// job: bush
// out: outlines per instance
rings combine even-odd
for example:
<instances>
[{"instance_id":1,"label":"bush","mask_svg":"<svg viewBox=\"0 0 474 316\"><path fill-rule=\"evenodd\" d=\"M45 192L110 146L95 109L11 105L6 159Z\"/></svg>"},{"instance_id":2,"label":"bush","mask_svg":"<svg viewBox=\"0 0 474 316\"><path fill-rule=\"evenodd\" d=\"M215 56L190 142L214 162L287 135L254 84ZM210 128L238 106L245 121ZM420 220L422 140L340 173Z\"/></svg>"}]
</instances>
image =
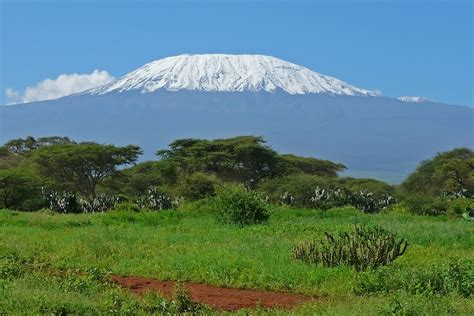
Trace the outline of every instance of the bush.
<instances>
[{"instance_id":1,"label":"bush","mask_svg":"<svg viewBox=\"0 0 474 316\"><path fill-rule=\"evenodd\" d=\"M449 202L448 209L448 214L454 216L460 216L464 213L471 211L474 211L474 199L460 198L455 198Z\"/></svg>"},{"instance_id":2,"label":"bush","mask_svg":"<svg viewBox=\"0 0 474 316\"><path fill-rule=\"evenodd\" d=\"M352 192L367 191L372 192L375 198L379 198L386 195L394 195L396 189L391 185L382 181L377 180L368 178L357 178L345 177L341 178L335 179L337 187L343 188Z\"/></svg>"},{"instance_id":3,"label":"bush","mask_svg":"<svg viewBox=\"0 0 474 316\"><path fill-rule=\"evenodd\" d=\"M356 192L352 192L346 189L326 190L317 187L314 192L313 196L311 196L310 201L312 206L319 209L325 210L336 207L342 207L348 205L352 206L367 213L376 213L396 203L395 198L388 194L378 198L371 192L364 190Z\"/></svg>"},{"instance_id":4,"label":"bush","mask_svg":"<svg viewBox=\"0 0 474 316\"><path fill-rule=\"evenodd\" d=\"M269 201L276 203L281 202L279 203L290 204L299 207L314 207L311 202L310 199L314 192L315 188L319 187L327 190L334 189L333 180L317 176L305 174L295 174L286 176L263 180L256 189L263 194L269 197Z\"/></svg>"},{"instance_id":5,"label":"bush","mask_svg":"<svg viewBox=\"0 0 474 316\"><path fill-rule=\"evenodd\" d=\"M241 185L229 185L216 188L216 195L213 199L212 211L219 222L234 224L241 226L262 223L268 221L270 214L269 207L263 197L258 193L247 189Z\"/></svg>"},{"instance_id":6,"label":"bush","mask_svg":"<svg viewBox=\"0 0 474 316\"><path fill-rule=\"evenodd\" d=\"M408 209L411 213L419 215L432 215L430 216L444 215L447 213L449 206L449 199L445 197L434 197L426 195L418 194L411 194L403 197L403 203Z\"/></svg>"},{"instance_id":7,"label":"bush","mask_svg":"<svg viewBox=\"0 0 474 316\"><path fill-rule=\"evenodd\" d=\"M335 190L327 190L323 189L318 186L314 191L313 195L309 199L310 203L312 207L320 209L325 210L335 207L341 207L350 204L351 198L351 193L344 190L339 189Z\"/></svg>"},{"instance_id":8,"label":"bush","mask_svg":"<svg viewBox=\"0 0 474 316\"><path fill-rule=\"evenodd\" d=\"M352 206L368 213L373 213L378 212L387 207L394 204L396 201L392 195L393 187L383 182L371 179L355 179L351 178L333 179L304 174L294 174L289 176L275 178L264 181L260 184L258 189L269 197L269 201L278 202L287 205L315 208L325 210L336 207ZM368 188L374 189L375 191L368 190Z\"/></svg>"},{"instance_id":9,"label":"bush","mask_svg":"<svg viewBox=\"0 0 474 316\"><path fill-rule=\"evenodd\" d=\"M375 272L370 272L359 274L356 279L354 291L359 295L398 292L402 291L414 295L445 295L456 294L468 298L474 295L474 266L472 262L451 259L448 263L432 265L421 269L412 269L408 270L402 269L396 266L382 268Z\"/></svg>"},{"instance_id":10,"label":"bush","mask_svg":"<svg viewBox=\"0 0 474 316\"><path fill-rule=\"evenodd\" d=\"M1 170L0 168L0 208L5 208L23 211L32 211L40 209L44 206L44 199L42 198L41 185L41 180L35 176L25 171L19 169Z\"/></svg>"},{"instance_id":11,"label":"bush","mask_svg":"<svg viewBox=\"0 0 474 316\"><path fill-rule=\"evenodd\" d=\"M342 265L355 267L358 271L370 269L375 269L380 266L387 265L406 252L409 243L403 239L397 241L394 233L391 233L378 226L372 227L361 227L355 226L352 233L342 232L337 237L325 232L326 239L321 241L316 240L306 241L294 246L292 253L294 258L311 264L322 265L326 267L333 267Z\"/></svg>"},{"instance_id":12,"label":"bush","mask_svg":"<svg viewBox=\"0 0 474 316\"><path fill-rule=\"evenodd\" d=\"M202 173L195 173L186 177L179 186L178 190L180 195L187 199L192 201L201 199L209 196L213 196L215 192L215 186L219 183L218 179L214 176L209 175Z\"/></svg>"}]
</instances>

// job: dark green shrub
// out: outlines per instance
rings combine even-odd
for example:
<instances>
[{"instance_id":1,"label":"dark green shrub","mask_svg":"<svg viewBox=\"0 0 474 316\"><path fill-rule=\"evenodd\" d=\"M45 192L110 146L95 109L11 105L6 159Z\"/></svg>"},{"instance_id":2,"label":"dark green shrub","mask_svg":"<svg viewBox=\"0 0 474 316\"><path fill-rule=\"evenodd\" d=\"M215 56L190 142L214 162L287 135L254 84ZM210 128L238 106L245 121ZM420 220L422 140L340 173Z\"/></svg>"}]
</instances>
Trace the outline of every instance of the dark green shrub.
<instances>
[{"instance_id":1,"label":"dark green shrub","mask_svg":"<svg viewBox=\"0 0 474 316\"><path fill-rule=\"evenodd\" d=\"M270 201L274 203L278 203L280 202L293 205L299 207L313 207L310 199L314 193L315 188L319 187L327 190L335 188L333 184L334 179L325 178L317 176L299 173L281 177L277 177L270 179L263 180L259 185L257 189L260 193L261 191L264 196L268 196ZM288 197L292 196L291 203L287 203L290 201L283 198L284 196Z\"/></svg>"},{"instance_id":2,"label":"dark green shrub","mask_svg":"<svg viewBox=\"0 0 474 316\"><path fill-rule=\"evenodd\" d=\"M347 206L352 206L368 213L376 213L395 203L396 201L392 194L394 190L393 187L383 182L371 179L335 178L324 178L317 176L305 174L295 174L283 177L278 177L262 181L257 189L268 197L270 201L298 207L306 207L326 210L331 208ZM367 188L375 189L375 191L368 190Z\"/></svg>"},{"instance_id":3,"label":"dark green shrub","mask_svg":"<svg viewBox=\"0 0 474 316\"><path fill-rule=\"evenodd\" d=\"M306 241L294 246L292 253L294 258L311 264L322 265L326 267L333 267L342 265L355 267L359 271L370 269L375 269L380 266L387 265L406 252L409 243L403 239L397 241L394 233L389 232L378 226L372 227L363 227L355 226L352 233L342 232L337 237L325 232L326 240L312 240Z\"/></svg>"},{"instance_id":4,"label":"dark green shrub","mask_svg":"<svg viewBox=\"0 0 474 316\"><path fill-rule=\"evenodd\" d=\"M368 178L358 178L344 177L335 179L336 185L337 187L345 189L352 192L367 191L372 192L375 198L379 198L388 194L393 196L395 192L395 188L391 185L382 181Z\"/></svg>"},{"instance_id":5,"label":"dark green shrub","mask_svg":"<svg viewBox=\"0 0 474 316\"><path fill-rule=\"evenodd\" d=\"M447 213L449 206L449 199L445 197L436 197L420 194L410 194L403 197L403 203L408 209L411 213L419 215L432 215L430 216L444 215Z\"/></svg>"},{"instance_id":6,"label":"dark green shrub","mask_svg":"<svg viewBox=\"0 0 474 316\"><path fill-rule=\"evenodd\" d=\"M180 184L178 190L180 195L187 199L192 201L201 199L209 196L213 196L215 192L215 186L219 185L219 180L215 176L209 175L202 173L196 173L185 177L183 181Z\"/></svg>"},{"instance_id":7,"label":"dark green shrub","mask_svg":"<svg viewBox=\"0 0 474 316\"><path fill-rule=\"evenodd\" d=\"M352 206L367 213L375 213L380 211L396 202L395 198L388 194L378 198L371 192L364 190L356 192L352 192L346 189L327 190L317 187L314 192L313 196L311 196L310 201L312 206L319 209L326 210L330 208L347 206L348 205Z\"/></svg>"},{"instance_id":8,"label":"dark green shrub","mask_svg":"<svg viewBox=\"0 0 474 316\"><path fill-rule=\"evenodd\" d=\"M408 176L406 180L401 185L401 191L407 194L416 194L432 196L441 196L447 193L453 193L457 196L459 192L466 197L474 196L474 150L467 148L457 148L450 151L439 153L433 158L422 162L412 174Z\"/></svg>"},{"instance_id":9,"label":"dark green shrub","mask_svg":"<svg viewBox=\"0 0 474 316\"><path fill-rule=\"evenodd\" d=\"M213 199L213 212L217 220L224 223L236 224L237 225L242 226L261 223L268 221L270 214L269 206L261 195L254 191L249 190L243 186L239 185L228 185L219 187L216 190L216 195Z\"/></svg>"},{"instance_id":10,"label":"dark green shrub","mask_svg":"<svg viewBox=\"0 0 474 316\"><path fill-rule=\"evenodd\" d=\"M363 273L358 275L355 284L354 291L360 295L397 292L402 291L414 295L445 295L456 294L466 298L470 297L474 295L474 266L472 262L460 260L450 260L450 262L442 264L437 264L426 267L405 269L395 266L382 268L374 272Z\"/></svg>"},{"instance_id":11,"label":"dark green shrub","mask_svg":"<svg viewBox=\"0 0 474 316\"><path fill-rule=\"evenodd\" d=\"M345 190L338 189L336 190L327 190L323 189L318 186L314 191L313 195L309 199L311 206L318 209L326 210L335 207L341 207L350 204L351 200L351 193Z\"/></svg>"},{"instance_id":12,"label":"dark green shrub","mask_svg":"<svg viewBox=\"0 0 474 316\"><path fill-rule=\"evenodd\" d=\"M26 171L18 168L14 168L12 169L0 170L0 208L5 208L23 211L35 211L44 207L45 202L42 196L41 187L42 180Z\"/></svg>"},{"instance_id":13,"label":"dark green shrub","mask_svg":"<svg viewBox=\"0 0 474 316\"><path fill-rule=\"evenodd\" d=\"M448 206L448 214L454 216L460 216L464 213L469 212L470 210L474 211L474 199L462 198L457 198L450 200Z\"/></svg>"}]
</instances>

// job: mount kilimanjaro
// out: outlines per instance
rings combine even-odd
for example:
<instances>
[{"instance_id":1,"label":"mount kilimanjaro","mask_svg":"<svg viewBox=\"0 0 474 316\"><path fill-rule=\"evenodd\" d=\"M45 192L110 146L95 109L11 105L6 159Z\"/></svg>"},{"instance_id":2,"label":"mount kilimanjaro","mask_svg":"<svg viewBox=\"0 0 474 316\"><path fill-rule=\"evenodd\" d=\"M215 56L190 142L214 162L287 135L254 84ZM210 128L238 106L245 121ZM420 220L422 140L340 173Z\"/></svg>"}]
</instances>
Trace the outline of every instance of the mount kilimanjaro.
<instances>
[{"instance_id":1,"label":"mount kilimanjaro","mask_svg":"<svg viewBox=\"0 0 474 316\"><path fill-rule=\"evenodd\" d=\"M76 140L91 140L121 145L131 143L143 146L145 159L152 159L154 152L178 138L220 138L249 134L262 136L278 151L333 160L346 164L349 175L374 177L392 182L399 182L423 160L429 158L438 152L458 147L474 147L474 108L444 104L417 97L391 98L380 96L377 92L359 88L338 79L323 75L301 66L272 57L259 55L238 55L208 54L204 55L182 55L154 61L110 83L76 94L54 100L4 106L0 106L0 144L17 137L58 135L71 137Z\"/></svg>"}]
</instances>

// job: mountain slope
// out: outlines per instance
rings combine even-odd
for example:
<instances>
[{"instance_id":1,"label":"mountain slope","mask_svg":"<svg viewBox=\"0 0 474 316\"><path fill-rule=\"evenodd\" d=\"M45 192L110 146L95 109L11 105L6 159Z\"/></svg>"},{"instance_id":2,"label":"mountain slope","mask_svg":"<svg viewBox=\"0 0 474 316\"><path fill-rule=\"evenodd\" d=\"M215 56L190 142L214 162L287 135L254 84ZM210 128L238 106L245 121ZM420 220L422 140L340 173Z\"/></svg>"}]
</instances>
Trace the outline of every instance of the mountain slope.
<instances>
[{"instance_id":1,"label":"mountain slope","mask_svg":"<svg viewBox=\"0 0 474 316\"><path fill-rule=\"evenodd\" d=\"M416 103L378 96L372 92L348 85L339 80L320 75L302 67L265 56L251 56L206 55L192 56L184 55L151 63L109 84L78 94L55 100L0 107L0 144L17 137L54 135L67 136L79 141L90 140L107 143L141 145L144 150L144 159L154 159L154 153L178 138L221 138L249 134L263 136L277 151L334 160L348 166L348 174L374 177L392 182L399 182L423 160L431 157L438 152L458 147L474 147L474 108L436 103L426 100Z\"/></svg>"},{"instance_id":2,"label":"mountain slope","mask_svg":"<svg viewBox=\"0 0 474 316\"><path fill-rule=\"evenodd\" d=\"M159 89L174 91L182 90L239 92L250 91L256 92L260 91L273 92L280 89L290 94L323 93L329 93L339 95L359 95L376 96L376 92L358 88L338 79L320 74L298 65L290 63L274 57L259 55L241 55L208 54L204 55L183 55L166 58L149 63L109 84L86 91L85 94L103 94L112 92L137 91L144 93L153 92Z\"/></svg>"}]
</instances>

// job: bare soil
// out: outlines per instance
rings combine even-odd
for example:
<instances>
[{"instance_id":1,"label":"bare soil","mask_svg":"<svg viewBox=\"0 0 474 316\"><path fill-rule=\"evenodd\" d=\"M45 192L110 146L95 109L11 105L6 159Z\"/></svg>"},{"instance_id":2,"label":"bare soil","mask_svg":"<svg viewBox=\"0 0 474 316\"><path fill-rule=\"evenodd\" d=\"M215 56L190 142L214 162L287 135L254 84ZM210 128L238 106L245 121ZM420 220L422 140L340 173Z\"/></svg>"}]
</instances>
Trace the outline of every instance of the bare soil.
<instances>
[{"instance_id":1,"label":"bare soil","mask_svg":"<svg viewBox=\"0 0 474 316\"><path fill-rule=\"evenodd\" d=\"M245 308L253 308L257 307L274 308L291 309L297 305L314 299L313 297L279 292L273 292L227 288L201 284L186 282L183 284L188 291L193 301L204 304L214 309L222 311L234 311ZM161 281L154 279L131 276L123 276L113 275L111 279L136 295L141 296L148 291L154 291L171 300L175 283L174 281Z\"/></svg>"}]
</instances>

